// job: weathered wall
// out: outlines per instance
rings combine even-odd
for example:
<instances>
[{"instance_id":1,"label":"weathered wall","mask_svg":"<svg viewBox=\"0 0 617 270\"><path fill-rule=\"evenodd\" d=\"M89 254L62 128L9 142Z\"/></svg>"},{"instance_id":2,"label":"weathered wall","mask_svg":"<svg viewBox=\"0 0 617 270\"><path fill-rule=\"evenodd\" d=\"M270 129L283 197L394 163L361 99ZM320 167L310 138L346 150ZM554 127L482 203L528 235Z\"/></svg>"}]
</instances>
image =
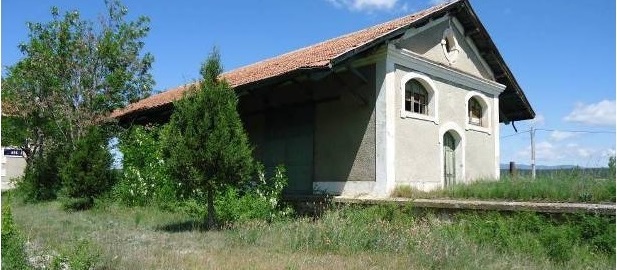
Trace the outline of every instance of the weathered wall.
<instances>
[{"instance_id":1,"label":"weathered wall","mask_svg":"<svg viewBox=\"0 0 617 270\"><path fill-rule=\"evenodd\" d=\"M485 79L493 79L489 72L485 69L480 60L473 51L466 39L452 23L451 27L454 31L456 38L461 49L454 63L450 65L444 53L441 43L444 31L451 25L448 21L444 21L436 25L407 39L400 41L399 47L407 49L416 53L428 59L451 67Z\"/></svg>"},{"instance_id":2,"label":"weathered wall","mask_svg":"<svg viewBox=\"0 0 617 270\"><path fill-rule=\"evenodd\" d=\"M0 171L1 177L1 189L3 190L8 189L14 187L11 182L13 180L22 176L23 176L25 170L26 164L24 157L6 156L3 155L1 158L1 167Z\"/></svg>"},{"instance_id":3,"label":"weathered wall","mask_svg":"<svg viewBox=\"0 0 617 270\"><path fill-rule=\"evenodd\" d=\"M480 178L495 177L495 138L490 131L495 124L491 122L489 132L483 132L467 128L466 105L469 91L474 90L433 76L427 76L433 81L437 92L438 116L434 121L430 121L401 116L399 113L403 105L402 101L403 89L400 82L407 73L415 71L410 68L397 65L395 69L397 103L396 108L397 113L396 122L396 147L395 151L396 159L396 184L407 184L423 190L427 190L443 186L443 146L440 139L447 130L453 130L461 137L456 147L460 147L456 152L458 159L456 167L458 182L466 182ZM487 97L489 107L493 106L492 97Z\"/></svg>"},{"instance_id":4,"label":"weathered wall","mask_svg":"<svg viewBox=\"0 0 617 270\"><path fill-rule=\"evenodd\" d=\"M493 134L490 135L485 133L467 129L466 134L467 143L466 148L466 174L467 181L471 181L483 179L488 180L496 179L495 171L499 168L495 168L495 156L496 150L493 141L495 139Z\"/></svg>"},{"instance_id":5,"label":"weathered wall","mask_svg":"<svg viewBox=\"0 0 617 270\"><path fill-rule=\"evenodd\" d=\"M374 105L375 70L374 65L370 65L357 70L368 80L364 82L349 72L344 72L334 75L340 77L328 81L323 89L331 94L335 92L339 99L316 104L315 133L315 180L320 181L375 181L375 128Z\"/></svg>"},{"instance_id":6,"label":"weathered wall","mask_svg":"<svg viewBox=\"0 0 617 270\"><path fill-rule=\"evenodd\" d=\"M249 137L255 148L255 156L270 168L279 163L284 163L287 168L290 181L289 193L307 193L308 182L375 181L375 133L374 104L375 69L373 64L357 68L360 76L346 70L330 74L316 81L306 78L284 83L274 87L252 90L240 98L240 111Z\"/></svg>"}]
</instances>

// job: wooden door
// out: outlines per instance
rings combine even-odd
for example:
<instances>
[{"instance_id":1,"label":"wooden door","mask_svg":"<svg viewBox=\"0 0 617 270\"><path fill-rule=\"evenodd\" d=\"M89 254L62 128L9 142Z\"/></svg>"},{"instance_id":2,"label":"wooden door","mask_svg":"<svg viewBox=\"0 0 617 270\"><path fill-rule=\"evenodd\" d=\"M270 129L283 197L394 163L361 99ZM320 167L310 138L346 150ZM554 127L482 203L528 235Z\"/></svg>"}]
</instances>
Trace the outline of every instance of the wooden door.
<instances>
[{"instance_id":1,"label":"wooden door","mask_svg":"<svg viewBox=\"0 0 617 270\"><path fill-rule=\"evenodd\" d=\"M444 150L444 176L445 186L447 187L455 184L456 174L456 168L455 163L456 165L455 148L456 146L454 137L448 132L444 134L443 143L444 147L443 152Z\"/></svg>"},{"instance_id":2,"label":"wooden door","mask_svg":"<svg viewBox=\"0 0 617 270\"><path fill-rule=\"evenodd\" d=\"M287 194L312 194L313 166L313 145L314 127L313 123L314 115L314 110L312 106L302 106L272 111L267 116L267 124L268 128L264 152L264 159L266 168L268 172L273 172L275 166L283 164L287 170L288 184L284 191Z\"/></svg>"}]
</instances>

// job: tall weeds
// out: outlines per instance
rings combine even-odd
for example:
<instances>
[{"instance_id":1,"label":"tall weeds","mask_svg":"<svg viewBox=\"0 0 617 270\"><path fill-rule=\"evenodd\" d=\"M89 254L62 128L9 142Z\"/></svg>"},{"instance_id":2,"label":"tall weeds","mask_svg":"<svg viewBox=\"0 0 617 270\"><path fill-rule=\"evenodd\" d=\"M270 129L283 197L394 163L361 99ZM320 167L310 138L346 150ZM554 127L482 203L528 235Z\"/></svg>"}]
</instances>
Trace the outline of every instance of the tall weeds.
<instances>
[{"instance_id":1,"label":"tall weeds","mask_svg":"<svg viewBox=\"0 0 617 270\"><path fill-rule=\"evenodd\" d=\"M527 178L518 178L504 177L500 180L482 180L467 184L458 184L442 190L437 190L429 192L423 192L404 186L398 187L391 195L399 197L422 198L451 198L484 199L527 201L575 202L591 202L589 203L615 202L615 179L599 179L579 171L574 170L569 172L556 172L552 175L543 175L535 179Z\"/></svg>"}]
</instances>

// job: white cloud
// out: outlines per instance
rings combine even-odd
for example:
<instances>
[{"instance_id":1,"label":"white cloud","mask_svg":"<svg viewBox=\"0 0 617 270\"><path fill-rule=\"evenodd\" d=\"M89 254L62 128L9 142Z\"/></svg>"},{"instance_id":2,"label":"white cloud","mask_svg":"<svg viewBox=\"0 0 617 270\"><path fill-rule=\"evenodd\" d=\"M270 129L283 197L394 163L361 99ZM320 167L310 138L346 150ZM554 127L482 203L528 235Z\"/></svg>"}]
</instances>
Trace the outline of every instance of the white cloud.
<instances>
[{"instance_id":1,"label":"white cloud","mask_svg":"<svg viewBox=\"0 0 617 270\"><path fill-rule=\"evenodd\" d=\"M609 149L605 149L601 151L601 156L607 158L613 156L617 155L616 154L616 150L613 148L607 148Z\"/></svg>"},{"instance_id":2,"label":"white cloud","mask_svg":"<svg viewBox=\"0 0 617 270\"><path fill-rule=\"evenodd\" d=\"M544 141L536 144L535 151L536 160L543 160L552 161L557 160L563 158L563 155L559 152L559 148L556 148L553 144L549 142ZM527 146L526 148L518 152L517 155L520 158L531 158L531 146Z\"/></svg>"},{"instance_id":3,"label":"white cloud","mask_svg":"<svg viewBox=\"0 0 617 270\"><path fill-rule=\"evenodd\" d=\"M602 149L598 148L582 146L576 143L561 144L556 142L552 143L547 141L543 141L536 144L536 163L541 165L545 164L578 165L586 167L599 167L606 166L606 162L608 157L615 154L615 148L606 148ZM515 154L518 159L530 161L531 155L531 146L526 147Z\"/></svg>"},{"instance_id":4,"label":"white cloud","mask_svg":"<svg viewBox=\"0 0 617 270\"><path fill-rule=\"evenodd\" d=\"M452 0L430 0L429 3L434 6L444 4L449 2Z\"/></svg>"},{"instance_id":5,"label":"white cloud","mask_svg":"<svg viewBox=\"0 0 617 270\"><path fill-rule=\"evenodd\" d=\"M578 148L576 153L577 153L580 158L588 158L595 152L591 149L587 148Z\"/></svg>"},{"instance_id":6,"label":"white cloud","mask_svg":"<svg viewBox=\"0 0 617 270\"><path fill-rule=\"evenodd\" d=\"M580 123L588 125L601 126L614 126L616 119L616 105L615 100L603 100L599 102L591 104L577 103L573 111L568 115L564 119L565 121L570 122Z\"/></svg>"},{"instance_id":7,"label":"white cloud","mask_svg":"<svg viewBox=\"0 0 617 270\"><path fill-rule=\"evenodd\" d=\"M575 136L579 135L577 133L561 131L554 131L550 133L550 139L553 141L560 141L575 137Z\"/></svg>"},{"instance_id":8,"label":"white cloud","mask_svg":"<svg viewBox=\"0 0 617 270\"><path fill-rule=\"evenodd\" d=\"M367 12L378 11L387 11L397 9L406 9L408 5L398 5L398 0L326 0L337 7L343 7L353 11L363 11Z\"/></svg>"}]
</instances>

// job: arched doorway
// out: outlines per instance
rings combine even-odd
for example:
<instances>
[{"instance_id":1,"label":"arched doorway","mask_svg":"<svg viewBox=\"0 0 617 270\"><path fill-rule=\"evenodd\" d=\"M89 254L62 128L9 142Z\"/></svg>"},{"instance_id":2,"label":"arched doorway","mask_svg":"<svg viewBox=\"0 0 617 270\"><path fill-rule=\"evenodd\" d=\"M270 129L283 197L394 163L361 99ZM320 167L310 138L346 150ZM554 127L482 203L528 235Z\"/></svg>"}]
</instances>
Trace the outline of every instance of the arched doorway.
<instances>
[{"instance_id":1,"label":"arched doorway","mask_svg":"<svg viewBox=\"0 0 617 270\"><path fill-rule=\"evenodd\" d=\"M443 161L444 167L444 186L446 187L454 185L456 181L456 141L454 136L450 132L446 132L443 136L443 153L444 163Z\"/></svg>"}]
</instances>

